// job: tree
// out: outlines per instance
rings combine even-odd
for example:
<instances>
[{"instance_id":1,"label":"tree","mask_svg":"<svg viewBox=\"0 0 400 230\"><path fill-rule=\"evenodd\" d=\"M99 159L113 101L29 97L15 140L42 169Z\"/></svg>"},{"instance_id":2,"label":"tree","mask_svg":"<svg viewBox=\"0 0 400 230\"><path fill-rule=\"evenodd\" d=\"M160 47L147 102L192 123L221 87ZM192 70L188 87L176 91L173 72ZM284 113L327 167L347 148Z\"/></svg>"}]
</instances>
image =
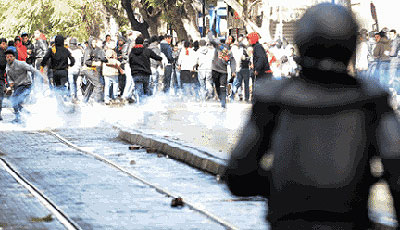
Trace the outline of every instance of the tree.
<instances>
[{"instance_id":1,"label":"tree","mask_svg":"<svg viewBox=\"0 0 400 230\"><path fill-rule=\"evenodd\" d=\"M130 28L130 24L128 18L127 20L126 12L122 6L121 1L119 0L101 0L101 2L103 5L107 13L111 15L116 21L119 27L122 28L129 26Z\"/></svg>"},{"instance_id":2,"label":"tree","mask_svg":"<svg viewBox=\"0 0 400 230\"><path fill-rule=\"evenodd\" d=\"M90 35L94 36L98 36L103 27L103 23L105 19L105 12L104 8L99 0L2 0L0 7L0 34L8 38L13 38L23 32L31 34L38 29L48 36L53 36L59 34L66 36L72 36L76 37L80 40L86 40Z\"/></svg>"},{"instance_id":3,"label":"tree","mask_svg":"<svg viewBox=\"0 0 400 230\"><path fill-rule=\"evenodd\" d=\"M135 16L132 7L132 0L121 0L122 5L123 7L126 11L129 21L130 21L132 30L138 31L142 33L145 38L149 38L150 36L149 32L148 31L149 26L147 22L146 21L140 22L138 20Z\"/></svg>"},{"instance_id":4,"label":"tree","mask_svg":"<svg viewBox=\"0 0 400 230\"><path fill-rule=\"evenodd\" d=\"M197 12L193 5L193 0L187 0L183 1L179 0L141 0L141 9L146 9L146 13L151 10L158 13L156 19L158 23L157 26L161 26L160 19L167 23L177 34L179 40L187 40L189 33L194 40L200 38L200 34L198 25L197 20ZM149 14L147 13L143 14L141 10L141 13L144 19L144 20L149 22ZM152 34L156 32L155 29L151 29ZM154 21L151 21L150 25L155 25Z\"/></svg>"}]
</instances>

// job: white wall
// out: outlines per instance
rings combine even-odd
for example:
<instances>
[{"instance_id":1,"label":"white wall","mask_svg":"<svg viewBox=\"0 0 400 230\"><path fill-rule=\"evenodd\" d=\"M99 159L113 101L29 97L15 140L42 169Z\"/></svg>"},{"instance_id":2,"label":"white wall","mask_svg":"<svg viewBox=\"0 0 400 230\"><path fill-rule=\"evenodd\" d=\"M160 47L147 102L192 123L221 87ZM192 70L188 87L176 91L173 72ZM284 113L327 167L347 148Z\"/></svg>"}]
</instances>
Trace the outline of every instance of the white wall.
<instances>
[{"instance_id":1,"label":"white wall","mask_svg":"<svg viewBox=\"0 0 400 230\"><path fill-rule=\"evenodd\" d=\"M376 8L378 18L379 28L380 30L384 27L388 27L390 29L395 29L400 32L400 0L372 0ZM360 5L354 5L352 8L354 12L355 12L360 23L360 27L368 29L370 32L372 29L372 24L374 24L374 20L373 20L371 15L370 6L371 0L353 0L352 3L360 3Z\"/></svg>"}]
</instances>

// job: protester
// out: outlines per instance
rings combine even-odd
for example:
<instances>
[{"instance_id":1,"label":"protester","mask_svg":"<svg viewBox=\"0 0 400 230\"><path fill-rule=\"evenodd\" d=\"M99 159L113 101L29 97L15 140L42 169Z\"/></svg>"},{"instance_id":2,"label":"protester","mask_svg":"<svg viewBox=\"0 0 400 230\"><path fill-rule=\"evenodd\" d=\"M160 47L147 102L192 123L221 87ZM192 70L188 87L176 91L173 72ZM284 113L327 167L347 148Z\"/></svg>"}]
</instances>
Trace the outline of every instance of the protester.
<instances>
[{"instance_id":1,"label":"protester","mask_svg":"<svg viewBox=\"0 0 400 230\"><path fill-rule=\"evenodd\" d=\"M104 101L107 105L111 103L111 100L115 101L118 95L118 76L120 73L123 74L123 71L121 67L121 63L117 60L117 55L114 50L110 49L109 48L106 52L106 57L108 61L107 63L103 63L103 68L102 70L105 82L104 91ZM111 91L111 96L110 94Z\"/></svg>"},{"instance_id":2,"label":"protester","mask_svg":"<svg viewBox=\"0 0 400 230\"><path fill-rule=\"evenodd\" d=\"M33 75L37 73L37 70L32 66L23 61L16 60L15 54L12 50L8 50L4 53L6 54L6 59L7 63L6 67L7 81L9 84L9 88L6 90L11 91L9 90L13 89L13 93L10 99L11 100L15 115L14 123L20 123L21 119L20 114L23 108L22 104L23 104L25 100L29 95L31 91L31 87L32 81L28 74L28 71Z\"/></svg>"},{"instance_id":3,"label":"protester","mask_svg":"<svg viewBox=\"0 0 400 230\"><path fill-rule=\"evenodd\" d=\"M10 40L9 42L8 40L7 46L7 50L12 50L16 56L14 57L18 58L18 52L15 46L15 45L14 41Z\"/></svg>"},{"instance_id":4,"label":"protester","mask_svg":"<svg viewBox=\"0 0 400 230\"><path fill-rule=\"evenodd\" d=\"M218 41L218 40L213 38L212 32L209 32L207 36L210 42L214 45L215 49L212 67L212 76L222 108L226 108L227 84L228 72L227 67L229 63L231 70L236 70L236 62L230 50L230 44L231 40L226 40L226 43ZM232 77L236 77L236 73L232 72Z\"/></svg>"},{"instance_id":5,"label":"protester","mask_svg":"<svg viewBox=\"0 0 400 230\"><path fill-rule=\"evenodd\" d=\"M7 40L4 38L0 38L0 121L4 119L2 118L1 114L2 108L2 104L4 96L5 87L6 81L5 83L6 77L6 66L7 64L6 57L5 53L7 48Z\"/></svg>"},{"instance_id":6,"label":"protester","mask_svg":"<svg viewBox=\"0 0 400 230\"><path fill-rule=\"evenodd\" d=\"M162 74L163 64L158 61L152 59L150 60L151 66L151 70L152 74L150 79L150 83L152 94L155 94L159 88L159 84L160 76L162 76ZM150 43L148 47L152 51L159 56L163 57L164 62L167 62L164 64L168 64L167 60L165 56L161 51L159 42L158 41L158 36L152 36L150 39Z\"/></svg>"},{"instance_id":7,"label":"protester","mask_svg":"<svg viewBox=\"0 0 400 230\"><path fill-rule=\"evenodd\" d=\"M103 41L103 45L102 48L105 49L108 47L109 48L114 49L115 47L110 46L111 44L111 35L107 34L104 43Z\"/></svg>"},{"instance_id":8,"label":"protester","mask_svg":"<svg viewBox=\"0 0 400 230\"><path fill-rule=\"evenodd\" d=\"M103 92L103 86L100 79L101 69L102 62L107 62L105 55L103 57L103 52L101 52L101 47L98 47L97 39L93 37L89 38L88 47L85 49L84 54L83 62L85 66L83 67L82 74L87 82L87 86L85 87L84 94L84 102L89 102L90 97L93 95L94 101L98 103L102 102Z\"/></svg>"},{"instance_id":9,"label":"protester","mask_svg":"<svg viewBox=\"0 0 400 230\"><path fill-rule=\"evenodd\" d=\"M22 44L26 47L27 51L27 55L26 62L29 64L34 66L35 62L35 59L34 46L29 39L29 34L27 33L22 33L21 36Z\"/></svg>"},{"instance_id":10,"label":"protester","mask_svg":"<svg viewBox=\"0 0 400 230\"><path fill-rule=\"evenodd\" d=\"M244 95L245 93L244 99L245 101L249 101L249 88L250 68L249 70L250 62L250 58L247 52L247 47L244 45L242 40L235 43L233 44L232 49L232 53L237 63L235 73L236 71L236 77L233 82L232 85L232 89L231 98L232 102L235 98L235 94L239 93L239 89L242 88L242 84L244 83Z\"/></svg>"},{"instance_id":11,"label":"protester","mask_svg":"<svg viewBox=\"0 0 400 230\"><path fill-rule=\"evenodd\" d=\"M202 39L199 43L200 48L197 51L197 58L196 63L198 67L198 80L200 84L200 98L203 100L209 99L213 97L214 87L213 89L212 70L212 64L214 56L214 51L215 51L211 43L207 44L206 40Z\"/></svg>"},{"instance_id":12,"label":"protester","mask_svg":"<svg viewBox=\"0 0 400 230\"><path fill-rule=\"evenodd\" d=\"M367 77L368 65L368 49L367 38L367 34L362 30L359 35L358 38L358 43L356 53L356 65L357 75L362 78L363 78Z\"/></svg>"},{"instance_id":13,"label":"protester","mask_svg":"<svg viewBox=\"0 0 400 230\"><path fill-rule=\"evenodd\" d=\"M71 38L69 42L69 52L70 50L72 56L75 60L75 61L74 65L70 66L68 70L68 74L69 94L71 98L71 99L74 103L78 102L77 85L77 81L80 74L83 58L83 54L82 50L78 46L78 42L76 38Z\"/></svg>"},{"instance_id":14,"label":"protester","mask_svg":"<svg viewBox=\"0 0 400 230\"><path fill-rule=\"evenodd\" d=\"M36 62L35 66L37 70L40 70L40 65L46 52L48 48L47 40L43 33L42 33L38 30L37 29L34 33L34 38L36 41L34 45L34 55L36 59L35 62Z\"/></svg>"},{"instance_id":15,"label":"protester","mask_svg":"<svg viewBox=\"0 0 400 230\"><path fill-rule=\"evenodd\" d=\"M391 48L390 44L390 40L387 38L386 33L382 32L381 32L377 34L376 35L376 39L377 43L374 49L373 54L375 59L377 63L377 68L374 74L375 74L375 78L378 79L382 86L383 86L387 89L392 88L389 69L390 67L390 56L389 56Z\"/></svg>"},{"instance_id":16,"label":"protester","mask_svg":"<svg viewBox=\"0 0 400 230\"><path fill-rule=\"evenodd\" d=\"M21 39L18 35L16 38L15 36L14 43L18 53L18 57L17 55L19 61L26 61L27 57L28 57L27 50L26 46L23 45L21 41Z\"/></svg>"},{"instance_id":17,"label":"protester","mask_svg":"<svg viewBox=\"0 0 400 230\"><path fill-rule=\"evenodd\" d=\"M175 61L172 55L172 49L171 45L172 37L171 35L165 35L164 38L165 39L160 42L160 48L162 53L166 56L168 60L168 64L164 67L164 73L162 81L163 83L163 91L164 93L168 93L170 88L172 71L172 65L173 65Z\"/></svg>"},{"instance_id":18,"label":"protester","mask_svg":"<svg viewBox=\"0 0 400 230\"><path fill-rule=\"evenodd\" d=\"M185 98L189 98L196 97L198 94L198 87L195 85L198 83L197 76L194 76L194 68L196 61L196 55L195 51L191 48L190 49L190 44L189 40L184 42L184 47L181 51L178 58L177 63L178 68L180 71L180 75L182 86L183 91L183 95Z\"/></svg>"},{"instance_id":19,"label":"protester","mask_svg":"<svg viewBox=\"0 0 400 230\"><path fill-rule=\"evenodd\" d=\"M388 182L398 223L400 223L400 154L399 150L400 126L395 113L388 103L388 94L375 86L373 82L364 82L347 74L347 66L356 48L358 26L351 13L343 6L327 3L323 3L308 9L298 23L295 34L295 41L299 51L302 69L299 77L275 81L266 79L258 82L254 97L254 103L249 121L238 143L232 153L226 171L222 177L234 195L243 196L262 195L268 197L268 220L272 230L289 229L339 229L343 230L364 229L371 229L368 208L369 191L374 182L384 179ZM371 173L370 160L373 155L381 157L384 172L382 178L374 178Z\"/></svg>"},{"instance_id":20,"label":"protester","mask_svg":"<svg viewBox=\"0 0 400 230\"><path fill-rule=\"evenodd\" d=\"M143 37L140 36L135 39L135 46L133 47L129 57L129 62L131 70L132 77L135 84L136 97L136 101L140 103L144 96L149 96L151 89L149 88L149 84L151 72L150 63L150 58L154 59L158 61L162 61L162 57L161 57L156 54L151 50L143 46L144 41Z\"/></svg>"},{"instance_id":21,"label":"protester","mask_svg":"<svg viewBox=\"0 0 400 230\"><path fill-rule=\"evenodd\" d=\"M47 65L49 59L50 60L49 67L52 71L53 75L53 80L55 88L59 94L63 97L67 96L67 90L66 83L68 83L68 66L74 66L75 60L71 53L68 49L64 47L64 37L58 34L55 38L55 47L48 50L45 55L42 61L41 66L41 72L45 72L44 71L43 67ZM71 62L68 65L68 59Z\"/></svg>"},{"instance_id":22,"label":"protester","mask_svg":"<svg viewBox=\"0 0 400 230\"><path fill-rule=\"evenodd\" d=\"M400 37L397 35L395 30L391 30L391 36L393 40L392 43L390 55L390 75L393 82L393 87L396 92L395 93L396 96L400 94Z\"/></svg>"},{"instance_id":23,"label":"protester","mask_svg":"<svg viewBox=\"0 0 400 230\"><path fill-rule=\"evenodd\" d=\"M247 38L249 42L249 43L253 48L253 59L254 73L256 77L256 79L263 79L270 78L272 77L272 73L266 72L270 70L267 54L265 50L262 45L258 42L260 37L259 37L258 33L254 32L253 32L249 34L248 34Z\"/></svg>"}]
</instances>

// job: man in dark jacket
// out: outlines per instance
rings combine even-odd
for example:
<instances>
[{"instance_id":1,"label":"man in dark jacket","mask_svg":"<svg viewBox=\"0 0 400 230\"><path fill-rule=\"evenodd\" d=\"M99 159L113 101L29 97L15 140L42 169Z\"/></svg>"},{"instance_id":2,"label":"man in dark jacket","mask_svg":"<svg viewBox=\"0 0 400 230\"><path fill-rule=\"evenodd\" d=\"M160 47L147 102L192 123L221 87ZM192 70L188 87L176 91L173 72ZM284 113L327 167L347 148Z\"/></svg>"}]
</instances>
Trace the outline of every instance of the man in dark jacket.
<instances>
[{"instance_id":1,"label":"man in dark jacket","mask_svg":"<svg viewBox=\"0 0 400 230\"><path fill-rule=\"evenodd\" d=\"M135 45L132 49L129 58L129 62L130 64L132 77L135 84L135 88L137 96L137 101L140 102L143 95L150 95L151 89L150 91L149 85L150 75L152 74L151 70L150 59L151 58L158 61L162 61L162 57L161 57L156 54L151 50L143 46L144 40L140 35L135 41Z\"/></svg>"},{"instance_id":2,"label":"man in dark jacket","mask_svg":"<svg viewBox=\"0 0 400 230\"><path fill-rule=\"evenodd\" d=\"M267 54L264 48L258 41L259 41L259 37L258 33L254 32L250 33L247 37L248 38L249 44L253 46L253 57L254 73L256 77L257 80L265 79L270 78L272 77L272 73L269 73L270 68Z\"/></svg>"},{"instance_id":3,"label":"man in dark jacket","mask_svg":"<svg viewBox=\"0 0 400 230\"><path fill-rule=\"evenodd\" d=\"M168 92L170 88L172 71L175 60L172 55L173 53L171 45L172 37L171 35L165 35L163 39L160 43L160 48L162 53L166 56L168 60L168 64L164 67L163 86L163 92L166 93Z\"/></svg>"},{"instance_id":4,"label":"man in dark jacket","mask_svg":"<svg viewBox=\"0 0 400 230\"><path fill-rule=\"evenodd\" d=\"M29 37L28 33L22 33L21 36L22 43L27 49L27 57L26 62L29 64L34 66L35 61L34 50L34 46L29 39Z\"/></svg>"},{"instance_id":5,"label":"man in dark jacket","mask_svg":"<svg viewBox=\"0 0 400 230\"><path fill-rule=\"evenodd\" d=\"M4 119L2 118L1 114L2 108L2 103L4 95L5 88L6 70L6 64L7 66L5 51L6 53L7 46L7 42L5 38L0 38L0 121Z\"/></svg>"},{"instance_id":6,"label":"man in dark jacket","mask_svg":"<svg viewBox=\"0 0 400 230\"><path fill-rule=\"evenodd\" d=\"M223 177L233 194L240 196L264 195L268 198L268 219L272 230L289 229L322 229L361 230L370 229L368 206L369 191L372 185L380 179L385 179L389 184L398 223L400 219L400 125L395 113L388 103L388 94L364 82L347 74L347 66L355 50L358 26L351 13L343 6L325 3L310 8L299 21L295 36L295 42L299 49L302 69L299 77L279 81L261 80L255 93L251 117L236 147L231 154L231 158ZM370 163L373 157L380 157L384 171L382 178L374 178L371 171Z\"/></svg>"},{"instance_id":7,"label":"man in dark jacket","mask_svg":"<svg viewBox=\"0 0 400 230\"><path fill-rule=\"evenodd\" d=\"M73 66L75 64L75 60L68 49L64 47L64 37L58 34L55 38L55 47L48 50L42 61L41 66L44 67L47 63L49 59L50 61L49 68L53 70L53 79L56 89L58 89L63 96L67 94L66 87L66 83L68 83L68 59L71 61L69 66ZM42 73L44 68L41 68Z\"/></svg>"}]
</instances>

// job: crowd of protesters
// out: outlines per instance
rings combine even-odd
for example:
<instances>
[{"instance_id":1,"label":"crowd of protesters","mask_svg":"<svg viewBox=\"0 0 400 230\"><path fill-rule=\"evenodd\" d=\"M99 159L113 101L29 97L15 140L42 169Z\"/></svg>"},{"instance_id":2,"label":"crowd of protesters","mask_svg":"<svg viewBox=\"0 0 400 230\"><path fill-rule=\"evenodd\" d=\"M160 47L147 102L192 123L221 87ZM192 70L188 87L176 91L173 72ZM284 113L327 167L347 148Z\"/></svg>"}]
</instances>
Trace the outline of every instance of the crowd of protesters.
<instances>
[{"instance_id":1,"label":"crowd of protesters","mask_svg":"<svg viewBox=\"0 0 400 230\"><path fill-rule=\"evenodd\" d=\"M389 30L388 28L384 28L379 32L372 32L368 33L366 29L362 29L359 34L359 41L356 56L355 68L359 77L371 79L386 89L391 91L395 97L400 91L399 73L400 69L399 67L400 61L400 39L395 29Z\"/></svg>"},{"instance_id":2,"label":"crowd of protesters","mask_svg":"<svg viewBox=\"0 0 400 230\"><path fill-rule=\"evenodd\" d=\"M225 39L218 38L210 31L205 38L198 41L189 40L174 42L171 35L152 36L149 40L129 30L124 37L120 32L113 40L111 35L107 35L104 40L90 37L86 43L79 43L75 37L56 36L48 41L43 33L35 31L33 36L34 42L30 42L30 34L24 33L7 42L4 38L0 38L0 121L1 119L1 104L4 94L13 92L11 97L17 121L24 101L31 91L31 85L35 82L49 84L60 100L76 103L83 102L113 104L142 103L143 99L152 95L161 94L178 97L185 101L198 101L217 100L224 109L227 102L238 101L250 102L256 79L270 78L275 79L295 77L299 73L295 47L282 39L269 43L259 43L260 35L254 32L246 35L229 36ZM394 30L389 31L385 28L382 32L372 34L362 29L355 60L355 72L361 77L373 78L396 94L400 89L400 85L397 76L399 61L400 39Z\"/></svg>"}]
</instances>

